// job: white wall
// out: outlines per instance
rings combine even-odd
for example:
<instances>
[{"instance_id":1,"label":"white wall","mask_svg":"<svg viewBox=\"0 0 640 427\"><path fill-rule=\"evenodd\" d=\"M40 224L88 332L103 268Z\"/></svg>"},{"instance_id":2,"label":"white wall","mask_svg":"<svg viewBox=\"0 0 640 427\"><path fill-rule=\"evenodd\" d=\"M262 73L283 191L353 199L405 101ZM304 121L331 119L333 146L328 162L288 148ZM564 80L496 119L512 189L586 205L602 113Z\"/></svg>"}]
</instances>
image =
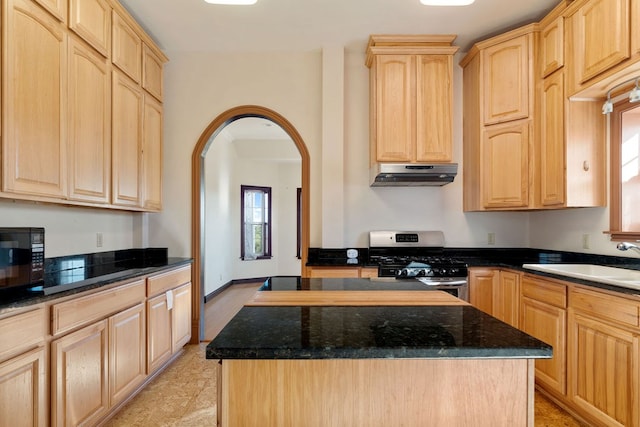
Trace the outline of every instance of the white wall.
<instances>
[{"instance_id":1,"label":"white wall","mask_svg":"<svg viewBox=\"0 0 640 427\"><path fill-rule=\"evenodd\" d=\"M5 200L0 199L0 227L45 227L46 258L67 255L125 249L142 246L137 237L136 226L142 214L119 211L72 207ZM103 233L103 244L101 248L97 246L96 233Z\"/></svg>"}]
</instances>

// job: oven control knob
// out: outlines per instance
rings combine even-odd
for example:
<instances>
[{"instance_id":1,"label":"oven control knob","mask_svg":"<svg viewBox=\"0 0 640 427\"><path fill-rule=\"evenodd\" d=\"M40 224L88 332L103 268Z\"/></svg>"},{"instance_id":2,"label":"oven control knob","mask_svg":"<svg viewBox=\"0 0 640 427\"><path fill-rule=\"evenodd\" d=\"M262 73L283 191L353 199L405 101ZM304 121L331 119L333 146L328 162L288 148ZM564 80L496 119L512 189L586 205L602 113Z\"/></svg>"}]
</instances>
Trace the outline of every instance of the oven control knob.
<instances>
[{"instance_id":1,"label":"oven control knob","mask_svg":"<svg viewBox=\"0 0 640 427\"><path fill-rule=\"evenodd\" d=\"M424 277L425 275L425 270L423 269L421 269L417 271L416 277Z\"/></svg>"},{"instance_id":2,"label":"oven control knob","mask_svg":"<svg viewBox=\"0 0 640 427\"><path fill-rule=\"evenodd\" d=\"M406 268L402 268L404 269L398 270L397 275L399 277L406 277L408 274L408 272Z\"/></svg>"}]
</instances>

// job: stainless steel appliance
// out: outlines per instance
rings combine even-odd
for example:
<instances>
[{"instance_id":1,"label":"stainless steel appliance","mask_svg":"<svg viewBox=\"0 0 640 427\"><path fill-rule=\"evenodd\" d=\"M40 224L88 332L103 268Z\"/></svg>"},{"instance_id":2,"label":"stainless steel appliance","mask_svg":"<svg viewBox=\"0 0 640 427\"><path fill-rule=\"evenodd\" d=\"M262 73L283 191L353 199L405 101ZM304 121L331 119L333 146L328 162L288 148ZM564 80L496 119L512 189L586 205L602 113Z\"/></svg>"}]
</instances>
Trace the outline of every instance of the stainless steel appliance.
<instances>
[{"instance_id":1,"label":"stainless steel appliance","mask_svg":"<svg viewBox=\"0 0 640 427\"><path fill-rule=\"evenodd\" d=\"M0 228L0 291L12 288L33 286L42 284L44 280L44 228L28 228Z\"/></svg>"},{"instance_id":2,"label":"stainless steel appliance","mask_svg":"<svg viewBox=\"0 0 640 427\"><path fill-rule=\"evenodd\" d=\"M457 172L457 164L453 163L439 164L408 164L378 163L373 166L370 171L372 187L391 186L442 186L453 182Z\"/></svg>"},{"instance_id":3,"label":"stainless steel appliance","mask_svg":"<svg viewBox=\"0 0 640 427\"><path fill-rule=\"evenodd\" d=\"M444 254L444 234L440 231L370 231L369 236L369 262L378 265L378 277L390 277L400 280L417 280L431 288L446 291L468 302L468 284L467 280L468 266L464 261L448 256Z\"/></svg>"}]
</instances>

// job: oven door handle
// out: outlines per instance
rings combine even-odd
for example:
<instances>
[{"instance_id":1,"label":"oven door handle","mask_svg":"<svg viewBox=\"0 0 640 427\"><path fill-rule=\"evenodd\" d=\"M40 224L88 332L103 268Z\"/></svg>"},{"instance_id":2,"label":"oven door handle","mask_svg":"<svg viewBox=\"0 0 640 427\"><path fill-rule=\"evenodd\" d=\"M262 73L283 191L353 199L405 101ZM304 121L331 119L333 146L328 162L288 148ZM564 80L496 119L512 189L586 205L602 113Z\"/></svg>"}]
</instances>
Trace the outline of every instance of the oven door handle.
<instances>
[{"instance_id":1,"label":"oven door handle","mask_svg":"<svg viewBox=\"0 0 640 427\"><path fill-rule=\"evenodd\" d=\"M455 286L466 285L468 280L464 279L452 281L435 281L430 278L417 278L419 281L427 285L434 286Z\"/></svg>"}]
</instances>

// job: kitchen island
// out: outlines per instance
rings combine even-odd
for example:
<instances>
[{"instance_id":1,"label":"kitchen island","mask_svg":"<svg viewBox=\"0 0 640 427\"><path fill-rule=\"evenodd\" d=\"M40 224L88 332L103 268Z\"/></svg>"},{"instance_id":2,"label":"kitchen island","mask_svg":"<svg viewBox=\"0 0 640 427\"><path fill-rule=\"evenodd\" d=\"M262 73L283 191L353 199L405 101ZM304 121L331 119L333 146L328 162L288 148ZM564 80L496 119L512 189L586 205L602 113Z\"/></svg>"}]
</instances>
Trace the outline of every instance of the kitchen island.
<instances>
[{"instance_id":1,"label":"kitchen island","mask_svg":"<svg viewBox=\"0 0 640 427\"><path fill-rule=\"evenodd\" d=\"M284 290L277 292L260 292L231 321L207 347L207 358L221 361L218 382L218 423L222 426L415 426L420 425L533 426L533 359L551 357L551 347L441 291L417 290L370 289L372 281L361 279L362 288L358 289L356 279L349 279L349 290Z\"/></svg>"}]
</instances>

